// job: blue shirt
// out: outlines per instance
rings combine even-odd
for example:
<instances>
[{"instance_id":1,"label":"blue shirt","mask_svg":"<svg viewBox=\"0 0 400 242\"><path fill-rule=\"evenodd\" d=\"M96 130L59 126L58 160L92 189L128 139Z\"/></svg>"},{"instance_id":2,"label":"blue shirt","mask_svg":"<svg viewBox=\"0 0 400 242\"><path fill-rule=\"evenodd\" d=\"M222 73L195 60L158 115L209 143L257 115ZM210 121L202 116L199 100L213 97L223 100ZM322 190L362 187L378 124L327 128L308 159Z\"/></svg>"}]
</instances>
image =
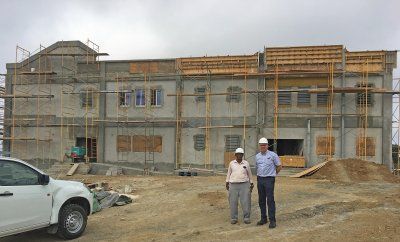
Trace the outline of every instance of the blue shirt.
<instances>
[{"instance_id":1,"label":"blue shirt","mask_svg":"<svg viewBox=\"0 0 400 242\"><path fill-rule=\"evenodd\" d=\"M261 152L256 155L256 166L257 176L264 177L270 176L275 177L276 175L276 166L280 166L281 164L280 160L277 154L269 150L263 154Z\"/></svg>"}]
</instances>

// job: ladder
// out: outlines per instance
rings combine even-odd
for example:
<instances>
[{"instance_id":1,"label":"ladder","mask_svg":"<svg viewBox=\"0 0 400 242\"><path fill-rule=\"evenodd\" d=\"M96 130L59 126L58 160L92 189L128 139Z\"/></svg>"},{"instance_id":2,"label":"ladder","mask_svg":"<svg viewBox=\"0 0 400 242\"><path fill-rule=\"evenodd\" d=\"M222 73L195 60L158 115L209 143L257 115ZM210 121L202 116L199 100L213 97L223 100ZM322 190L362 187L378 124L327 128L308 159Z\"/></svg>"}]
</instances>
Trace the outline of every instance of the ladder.
<instances>
[{"instance_id":1,"label":"ladder","mask_svg":"<svg viewBox=\"0 0 400 242\"><path fill-rule=\"evenodd\" d=\"M145 156L144 171L145 175L148 175L149 173L149 166L152 165L153 169L155 164L154 161L154 155L155 143L154 138L155 140L154 133L154 122L147 122L145 128Z\"/></svg>"},{"instance_id":2,"label":"ladder","mask_svg":"<svg viewBox=\"0 0 400 242\"><path fill-rule=\"evenodd\" d=\"M96 159L97 159L97 140L96 138L92 138L91 141L91 153L89 158Z\"/></svg>"}]
</instances>

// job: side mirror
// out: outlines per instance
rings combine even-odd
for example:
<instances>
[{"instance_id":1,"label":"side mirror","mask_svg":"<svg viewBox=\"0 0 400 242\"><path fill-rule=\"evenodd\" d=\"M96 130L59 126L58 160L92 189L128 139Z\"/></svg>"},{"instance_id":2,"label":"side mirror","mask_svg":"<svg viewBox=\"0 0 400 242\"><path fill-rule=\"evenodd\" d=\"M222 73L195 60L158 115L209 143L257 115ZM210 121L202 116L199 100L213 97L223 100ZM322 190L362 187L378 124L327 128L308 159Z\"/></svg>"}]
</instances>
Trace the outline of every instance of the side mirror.
<instances>
[{"instance_id":1,"label":"side mirror","mask_svg":"<svg viewBox=\"0 0 400 242\"><path fill-rule=\"evenodd\" d=\"M45 185L49 184L49 179L50 181L49 175L45 174L40 174L39 177L39 184L41 185Z\"/></svg>"}]
</instances>

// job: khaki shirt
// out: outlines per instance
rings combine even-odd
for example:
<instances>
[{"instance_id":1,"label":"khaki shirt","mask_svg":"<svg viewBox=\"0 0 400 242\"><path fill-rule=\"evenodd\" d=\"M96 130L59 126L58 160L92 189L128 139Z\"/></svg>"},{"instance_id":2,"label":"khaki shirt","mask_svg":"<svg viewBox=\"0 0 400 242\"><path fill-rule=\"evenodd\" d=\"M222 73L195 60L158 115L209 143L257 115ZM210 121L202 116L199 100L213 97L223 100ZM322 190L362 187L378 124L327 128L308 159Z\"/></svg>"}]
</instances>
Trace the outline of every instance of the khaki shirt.
<instances>
[{"instance_id":1,"label":"khaki shirt","mask_svg":"<svg viewBox=\"0 0 400 242\"><path fill-rule=\"evenodd\" d=\"M249 182L252 183L252 175L249 163L245 160L243 160L240 164L235 160L234 160L230 162L227 174L226 181L226 182L235 183L239 183L251 181Z\"/></svg>"}]
</instances>

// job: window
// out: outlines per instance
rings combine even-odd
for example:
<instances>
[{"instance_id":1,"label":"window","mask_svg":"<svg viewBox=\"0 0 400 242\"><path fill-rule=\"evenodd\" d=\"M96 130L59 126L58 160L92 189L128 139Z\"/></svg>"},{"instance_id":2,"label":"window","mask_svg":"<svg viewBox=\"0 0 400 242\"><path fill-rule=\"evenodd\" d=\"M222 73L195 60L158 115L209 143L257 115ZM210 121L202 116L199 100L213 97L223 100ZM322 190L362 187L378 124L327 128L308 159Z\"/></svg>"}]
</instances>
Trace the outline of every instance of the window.
<instances>
[{"instance_id":1,"label":"window","mask_svg":"<svg viewBox=\"0 0 400 242\"><path fill-rule=\"evenodd\" d=\"M326 93L317 93L317 105L322 106L326 106L328 101L328 94Z\"/></svg>"},{"instance_id":2,"label":"window","mask_svg":"<svg viewBox=\"0 0 400 242\"><path fill-rule=\"evenodd\" d=\"M291 103L291 93L289 92L278 92L278 104L281 105L290 105Z\"/></svg>"},{"instance_id":3,"label":"window","mask_svg":"<svg viewBox=\"0 0 400 242\"><path fill-rule=\"evenodd\" d=\"M328 94L327 92L325 93L317 93L317 105L320 106L326 106L328 102ZM318 88L327 88L327 86L318 86Z\"/></svg>"},{"instance_id":4,"label":"window","mask_svg":"<svg viewBox=\"0 0 400 242\"><path fill-rule=\"evenodd\" d=\"M144 107L146 104L145 94L145 90L143 89L136 89L135 93L136 95L136 99L135 103L137 107Z\"/></svg>"},{"instance_id":5,"label":"window","mask_svg":"<svg viewBox=\"0 0 400 242\"><path fill-rule=\"evenodd\" d=\"M234 94L229 94L226 98L227 102L240 102L241 95L242 89L240 87L236 86L232 87L232 86L227 89L227 91L228 93L232 93Z\"/></svg>"},{"instance_id":6,"label":"window","mask_svg":"<svg viewBox=\"0 0 400 242\"><path fill-rule=\"evenodd\" d=\"M0 160L0 186L16 186L35 185L39 185L39 173L35 171L31 168L25 165L16 162Z\"/></svg>"},{"instance_id":7,"label":"window","mask_svg":"<svg viewBox=\"0 0 400 242\"><path fill-rule=\"evenodd\" d=\"M205 95L206 91L206 87L204 86L200 87L196 87L195 90L195 94L198 94L198 96L195 96L196 103L197 102L205 102L206 98Z\"/></svg>"},{"instance_id":8,"label":"window","mask_svg":"<svg viewBox=\"0 0 400 242\"><path fill-rule=\"evenodd\" d=\"M160 106L162 105L161 101L162 103L162 90L160 89L151 89L151 106Z\"/></svg>"},{"instance_id":9,"label":"window","mask_svg":"<svg viewBox=\"0 0 400 242\"><path fill-rule=\"evenodd\" d=\"M122 91L120 92L119 93L119 105L122 107L129 107L131 103L131 91Z\"/></svg>"},{"instance_id":10,"label":"window","mask_svg":"<svg viewBox=\"0 0 400 242\"><path fill-rule=\"evenodd\" d=\"M372 94L369 90L367 93L367 96L365 92L357 93L356 101L356 105L359 107L362 107L366 105L368 106L372 106L373 105ZM356 87L360 88L364 88L366 87L370 88L374 86L371 84L357 84Z\"/></svg>"},{"instance_id":11,"label":"window","mask_svg":"<svg viewBox=\"0 0 400 242\"><path fill-rule=\"evenodd\" d=\"M194 148L196 151L200 151L205 150L205 135L203 134L197 134L199 135L194 135Z\"/></svg>"},{"instance_id":12,"label":"window","mask_svg":"<svg viewBox=\"0 0 400 242\"><path fill-rule=\"evenodd\" d=\"M310 98L311 96L309 92L305 91L301 91L299 92L298 93L297 100L297 104L300 105L309 105L310 103ZM300 87L300 89L308 89L311 87Z\"/></svg>"},{"instance_id":13,"label":"window","mask_svg":"<svg viewBox=\"0 0 400 242\"><path fill-rule=\"evenodd\" d=\"M240 137L239 135L226 135L225 138L225 151L227 151L232 152L236 150L236 148L240 147L241 146L241 142Z\"/></svg>"},{"instance_id":14,"label":"window","mask_svg":"<svg viewBox=\"0 0 400 242\"><path fill-rule=\"evenodd\" d=\"M93 107L93 93L90 91L86 92L86 91L80 93L80 97L81 107Z\"/></svg>"}]
</instances>

